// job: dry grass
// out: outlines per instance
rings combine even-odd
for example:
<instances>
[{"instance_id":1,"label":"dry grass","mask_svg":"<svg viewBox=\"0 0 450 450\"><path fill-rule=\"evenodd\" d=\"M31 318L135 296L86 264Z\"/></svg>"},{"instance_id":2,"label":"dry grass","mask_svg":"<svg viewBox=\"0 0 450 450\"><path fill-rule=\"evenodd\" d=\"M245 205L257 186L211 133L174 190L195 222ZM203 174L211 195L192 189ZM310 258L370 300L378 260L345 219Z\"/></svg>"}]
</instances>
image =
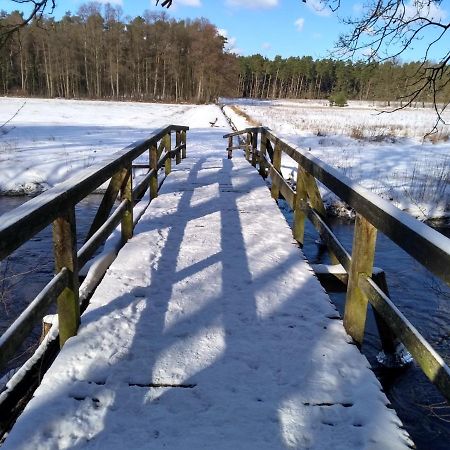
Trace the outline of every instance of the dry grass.
<instances>
[{"instance_id":1,"label":"dry grass","mask_svg":"<svg viewBox=\"0 0 450 450\"><path fill-rule=\"evenodd\" d=\"M231 105L231 109L237 114L244 118L250 125L254 127L258 127L262 125L261 122L256 121L249 115L243 111L238 107L235 105Z\"/></svg>"},{"instance_id":2,"label":"dry grass","mask_svg":"<svg viewBox=\"0 0 450 450\"><path fill-rule=\"evenodd\" d=\"M432 143L432 144L436 144L440 142L448 142L450 138L450 134L445 132L441 131L439 132L433 133L428 135L425 140L426 140Z\"/></svg>"},{"instance_id":3,"label":"dry grass","mask_svg":"<svg viewBox=\"0 0 450 450\"><path fill-rule=\"evenodd\" d=\"M388 126L389 127L373 125L371 126L358 125L351 128L350 133L350 137L356 140L375 142L380 142L387 141L392 143L396 142L396 141L401 134L402 129L398 127Z\"/></svg>"}]
</instances>

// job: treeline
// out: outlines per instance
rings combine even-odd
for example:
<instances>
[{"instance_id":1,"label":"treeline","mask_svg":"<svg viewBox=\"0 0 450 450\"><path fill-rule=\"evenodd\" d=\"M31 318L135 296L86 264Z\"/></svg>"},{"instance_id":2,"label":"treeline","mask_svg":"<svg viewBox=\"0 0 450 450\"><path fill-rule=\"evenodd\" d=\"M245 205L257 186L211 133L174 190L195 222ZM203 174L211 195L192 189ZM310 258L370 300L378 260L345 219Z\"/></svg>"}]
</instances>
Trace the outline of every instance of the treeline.
<instances>
[{"instance_id":1,"label":"treeline","mask_svg":"<svg viewBox=\"0 0 450 450\"><path fill-rule=\"evenodd\" d=\"M420 78L426 76L419 62L402 63L391 60L381 63L373 63L344 61L329 59L313 60L311 56L283 58L277 56L274 60L270 60L258 54L239 58L240 67L238 85L238 96L254 98L307 98L311 99L328 98L338 93L342 93L350 99L365 100L380 100L389 102L409 95L422 85ZM437 101L448 101L450 97L450 84L444 85L448 78L444 77L440 86ZM415 100L421 102L433 101L433 91L428 88L422 90Z\"/></svg>"},{"instance_id":2,"label":"treeline","mask_svg":"<svg viewBox=\"0 0 450 450\"><path fill-rule=\"evenodd\" d=\"M141 17L124 20L120 7L91 3L81 6L76 16L69 12L59 21L44 17L39 23L35 21L13 34L0 51L0 94L74 98L84 97L114 99L211 102L220 95L234 95L229 88L235 84L238 68L235 56L224 51L225 40L211 23L204 19L176 21L169 19L167 15L147 12ZM0 27L4 29L22 19L18 11L10 14L0 12Z\"/></svg>"},{"instance_id":3,"label":"treeline","mask_svg":"<svg viewBox=\"0 0 450 450\"><path fill-rule=\"evenodd\" d=\"M125 100L211 102L222 96L260 98L328 98L339 93L350 99L392 101L407 95L421 84L411 87L411 80L420 75L420 64L415 62L401 64L395 61L373 64L328 59L314 60L311 56L268 59L260 55L238 56L226 51L226 39L220 35L216 27L205 19L179 20L170 19L164 12L156 14L148 11L135 18L124 18L120 7L90 3L80 7L76 15L67 12L61 20L45 17L29 24L13 34L0 49L0 95L16 95L50 97L112 99ZM0 12L0 32L23 20L19 13ZM447 78L443 78L437 101L448 101L450 97L450 82L445 86ZM415 100L425 102L433 101L433 92L425 88Z\"/></svg>"}]
</instances>

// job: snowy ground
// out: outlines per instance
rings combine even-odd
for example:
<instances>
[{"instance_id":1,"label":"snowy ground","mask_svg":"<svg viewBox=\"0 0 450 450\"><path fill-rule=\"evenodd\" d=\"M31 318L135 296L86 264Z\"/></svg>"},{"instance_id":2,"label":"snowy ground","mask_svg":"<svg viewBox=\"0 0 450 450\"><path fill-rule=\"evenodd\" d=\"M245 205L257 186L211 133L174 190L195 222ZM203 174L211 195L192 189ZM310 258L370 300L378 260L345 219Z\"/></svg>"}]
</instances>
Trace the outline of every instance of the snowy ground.
<instances>
[{"instance_id":1,"label":"snowy ground","mask_svg":"<svg viewBox=\"0 0 450 450\"><path fill-rule=\"evenodd\" d=\"M399 208L407 211L422 220L450 216L450 141L447 140L450 134L450 125L440 126L438 133L424 140L424 135L432 129L436 118L432 109L408 109L388 114L378 114L382 108L365 103L352 102L345 108L329 107L326 101L269 101L225 100L226 105L236 105L256 122L268 127L291 142L303 148L309 148L314 155L339 169L346 175L394 203ZM251 125L227 106L225 110L239 129ZM295 172L295 163L286 156L283 161L284 173L288 176ZM443 117L450 123L450 113ZM336 202L336 198L328 197L329 202Z\"/></svg>"},{"instance_id":2,"label":"snowy ground","mask_svg":"<svg viewBox=\"0 0 450 450\"><path fill-rule=\"evenodd\" d=\"M121 251L86 309L78 336L69 340L5 442L4 449L165 449L346 449L407 449L411 443L394 411L385 406L389 403L363 355L351 344L335 309L293 241L291 231L261 178L238 152L228 161L222 136L228 130L222 117L219 128L211 129L205 121L219 111L214 106L197 107L186 123L192 127L188 134L188 158L167 178L159 195L143 215L132 238Z\"/></svg>"},{"instance_id":3,"label":"snowy ground","mask_svg":"<svg viewBox=\"0 0 450 450\"><path fill-rule=\"evenodd\" d=\"M220 110L212 106L178 105L89 101L7 98L0 98L0 125L13 118L0 129L0 194L30 194L49 188L68 178L102 158L108 156L132 142L150 135L153 130L168 124L189 124L206 126L218 116L222 121ZM195 116L194 120L200 123L190 121Z\"/></svg>"}]
</instances>

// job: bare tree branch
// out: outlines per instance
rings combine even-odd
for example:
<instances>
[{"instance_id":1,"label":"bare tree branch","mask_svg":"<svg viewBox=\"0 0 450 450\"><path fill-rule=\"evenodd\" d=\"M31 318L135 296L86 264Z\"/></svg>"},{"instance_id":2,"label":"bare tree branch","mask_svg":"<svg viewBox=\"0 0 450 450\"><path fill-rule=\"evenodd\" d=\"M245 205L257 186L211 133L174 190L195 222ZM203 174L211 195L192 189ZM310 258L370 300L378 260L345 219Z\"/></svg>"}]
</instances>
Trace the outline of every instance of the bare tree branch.
<instances>
[{"instance_id":1,"label":"bare tree branch","mask_svg":"<svg viewBox=\"0 0 450 450\"><path fill-rule=\"evenodd\" d=\"M343 56L361 58L371 61L384 62L402 56L418 42L425 43L425 49L419 58L420 65L409 85L409 93L398 98L407 101L400 109L409 106L423 94L430 92L437 117L436 124L432 131L437 131L438 123L445 123L442 115L450 101L445 101L439 106L438 95L449 82L450 72L449 64L450 56L447 48L441 44L450 28L450 22L444 22L445 15L440 7L443 0L369 0L364 5L360 14L356 16L341 18L342 22L350 27L349 32L343 34L338 38L337 47ZM333 11L337 11L341 5L339 0L321 0L322 5L330 7ZM433 56L434 61L429 60Z\"/></svg>"},{"instance_id":2,"label":"bare tree branch","mask_svg":"<svg viewBox=\"0 0 450 450\"><path fill-rule=\"evenodd\" d=\"M31 12L21 20L16 23L4 25L0 26L0 47L16 32L28 24L35 19L40 19L46 10L50 9L51 14L56 6L56 0L11 0L15 3L20 4L26 4L31 5Z\"/></svg>"}]
</instances>

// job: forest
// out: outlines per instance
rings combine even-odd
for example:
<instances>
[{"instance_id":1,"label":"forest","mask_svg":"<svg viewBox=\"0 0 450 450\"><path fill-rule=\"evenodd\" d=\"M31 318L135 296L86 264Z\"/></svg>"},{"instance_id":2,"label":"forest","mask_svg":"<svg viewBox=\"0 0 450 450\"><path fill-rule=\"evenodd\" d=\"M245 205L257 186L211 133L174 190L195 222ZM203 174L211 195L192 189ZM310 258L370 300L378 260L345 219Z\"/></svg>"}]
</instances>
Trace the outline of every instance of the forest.
<instances>
[{"instance_id":1,"label":"forest","mask_svg":"<svg viewBox=\"0 0 450 450\"><path fill-rule=\"evenodd\" d=\"M391 101L401 99L415 90L414 81L421 72L421 63L392 60L375 63L344 61L329 58L316 60L309 56L283 58L278 55L272 60L260 55L242 56L234 54L227 49L227 43L216 27L205 19L187 20L174 20L164 13L147 12L135 18L124 17L120 7L90 3L81 6L76 15L68 12L59 20L48 17L33 21L13 34L0 49L0 94L47 97L78 98L201 103L215 101L221 96L259 98L328 98L338 94L349 99ZM22 20L19 12L6 13L2 11L0 15L0 27L10 26ZM450 84L438 90L437 101L447 101L450 97ZM433 101L433 91L424 89L415 100L422 102Z\"/></svg>"}]
</instances>

